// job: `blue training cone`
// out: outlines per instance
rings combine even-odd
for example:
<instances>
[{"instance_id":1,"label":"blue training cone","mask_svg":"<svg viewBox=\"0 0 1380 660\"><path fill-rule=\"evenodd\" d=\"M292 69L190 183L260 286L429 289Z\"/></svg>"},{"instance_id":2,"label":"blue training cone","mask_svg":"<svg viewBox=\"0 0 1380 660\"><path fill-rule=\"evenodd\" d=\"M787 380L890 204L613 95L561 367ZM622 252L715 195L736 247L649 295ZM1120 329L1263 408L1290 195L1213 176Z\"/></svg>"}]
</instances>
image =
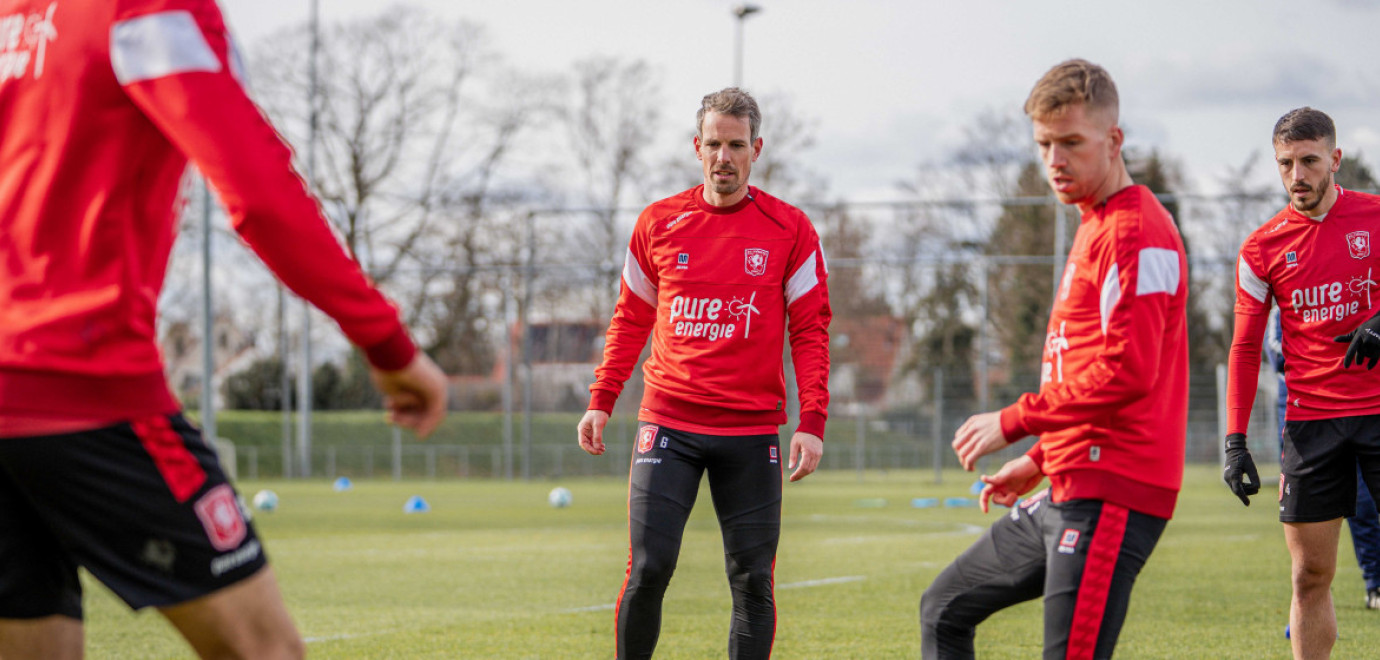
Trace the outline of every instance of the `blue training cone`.
<instances>
[{"instance_id":1,"label":"blue training cone","mask_svg":"<svg viewBox=\"0 0 1380 660\"><path fill-rule=\"evenodd\" d=\"M970 493L976 495L981 493L985 486L985 483L981 479L977 479L970 487Z\"/></svg>"},{"instance_id":2,"label":"blue training cone","mask_svg":"<svg viewBox=\"0 0 1380 660\"><path fill-rule=\"evenodd\" d=\"M947 508L953 508L974 507L978 506L977 500L972 498L958 497L949 497L944 499L944 506Z\"/></svg>"},{"instance_id":3,"label":"blue training cone","mask_svg":"<svg viewBox=\"0 0 1380 660\"><path fill-rule=\"evenodd\" d=\"M418 513L423 513L430 512L431 509L427 501L420 496L411 496L405 503L403 507L403 512L407 514Z\"/></svg>"},{"instance_id":4,"label":"blue training cone","mask_svg":"<svg viewBox=\"0 0 1380 660\"><path fill-rule=\"evenodd\" d=\"M347 477L342 476L336 479L333 483L333 489L337 492L342 492L350 490L353 485L351 480Z\"/></svg>"},{"instance_id":5,"label":"blue training cone","mask_svg":"<svg viewBox=\"0 0 1380 660\"><path fill-rule=\"evenodd\" d=\"M939 499L934 497L927 497L923 498L913 498L910 505L914 508L933 508L939 506Z\"/></svg>"}]
</instances>

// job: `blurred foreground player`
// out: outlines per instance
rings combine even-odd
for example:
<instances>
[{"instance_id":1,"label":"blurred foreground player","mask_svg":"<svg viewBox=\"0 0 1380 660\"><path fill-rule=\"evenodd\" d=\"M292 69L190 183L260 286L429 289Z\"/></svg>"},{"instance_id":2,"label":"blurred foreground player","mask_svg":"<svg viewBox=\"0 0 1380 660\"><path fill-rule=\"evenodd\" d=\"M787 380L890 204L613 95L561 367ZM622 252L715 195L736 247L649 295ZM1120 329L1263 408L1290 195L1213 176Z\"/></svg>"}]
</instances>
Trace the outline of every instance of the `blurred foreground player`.
<instances>
[{"instance_id":1,"label":"blurred foreground player","mask_svg":"<svg viewBox=\"0 0 1380 660\"><path fill-rule=\"evenodd\" d=\"M1022 395L1012 407L971 417L957 431L953 446L964 468L971 470L979 458L1034 433L1041 436L1026 454L1005 464L994 476L982 475L981 506L985 512L991 499L1009 507L1048 476L1052 486L1014 508L938 576L921 599L922 656L926 658L974 658L975 626L1000 609L1044 595L1044 658L1110 658L1128 610L1132 587L1173 512L1182 480L1187 414L1186 255L1172 218L1146 187L1133 184L1122 159L1123 132L1118 126L1118 94L1107 71L1081 59L1057 64L1036 84L1025 105L1050 185L1062 203L1077 205L1083 215L1049 319L1040 392Z\"/></svg>"},{"instance_id":2,"label":"blurred foreground player","mask_svg":"<svg viewBox=\"0 0 1380 660\"><path fill-rule=\"evenodd\" d=\"M826 282L827 268L817 234L805 213L747 184L751 168L762 148L759 108L750 95L731 87L703 98L694 143L703 166L704 184L646 207L635 225L623 271L621 292L607 335L603 361L595 373L590 408L577 427L580 447L597 456L605 451L602 434L615 401L651 334L653 351L644 365L645 385L629 484L630 565L616 611L617 658L650 658L658 641L663 596L674 571L685 524L706 471L721 529L734 609L727 652L732 659L769 658L775 634L774 565L779 536L782 480L778 426L786 422L782 346L788 333L801 405L800 423L790 442L791 481L806 477L819 465L828 401L828 325L831 318Z\"/></svg>"},{"instance_id":3,"label":"blurred foreground player","mask_svg":"<svg viewBox=\"0 0 1380 660\"><path fill-rule=\"evenodd\" d=\"M155 335L155 309L174 237L184 173L190 158L216 188L237 232L290 288L329 314L367 357L394 422L427 435L444 415L445 377L413 344L394 309L342 250L290 162L292 155L242 88L242 69L217 6L210 0L0 0L0 658L79 658L83 652L82 602L77 567L83 566L133 608L156 607L203 657L290 658L305 654L253 527L244 520L212 448L183 417L165 382Z\"/></svg>"},{"instance_id":4,"label":"blurred foreground player","mask_svg":"<svg viewBox=\"0 0 1380 660\"><path fill-rule=\"evenodd\" d=\"M1307 106L1286 113L1275 125L1272 140L1277 167L1290 204L1245 239L1238 260L1234 334L1228 369L1228 422L1224 480L1245 505L1259 489L1259 476L1246 444L1246 432L1256 390L1262 344L1272 300L1279 308L1288 399L1277 504L1292 562L1291 643L1295 658L1329 658L1337 633L1330 587L1335 572L1341 519L1356 514L1358 466L1372 494L1380 487L1380 384L1369 370L1380 360L1380 291L1375 291L1380 254L1372 251L1370 238L1380 235L1380 197L1341 189L1333 180L1342 160L1331 117Z\"/></svg>"}]
</instances>

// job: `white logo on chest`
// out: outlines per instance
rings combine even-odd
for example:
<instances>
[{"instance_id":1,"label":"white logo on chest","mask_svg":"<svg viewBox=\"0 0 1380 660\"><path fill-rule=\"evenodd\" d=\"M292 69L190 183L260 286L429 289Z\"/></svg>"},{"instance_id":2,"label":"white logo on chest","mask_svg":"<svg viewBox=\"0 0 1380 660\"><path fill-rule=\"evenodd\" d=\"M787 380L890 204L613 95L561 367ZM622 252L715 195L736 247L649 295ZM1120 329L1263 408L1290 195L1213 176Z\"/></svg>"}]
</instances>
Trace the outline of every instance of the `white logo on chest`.
<instances>
[{"instance_id":1,"label":"white logo on chest","mask_svg":"<svg viewBox=\"0 0 1380 660\"><path fill-rule=\"evenodd\" d=\"M46 13L23 14L19 13L0 16L0 83L24 77L32 61L34 79L40 78L44 70L47 44L58 36L53 20L58 3L54 2L47 7Z\"/></svg>"},{"instance_id":2,"label":"white logo on chest","mask_svg":"<svg viewBox=\"0 0 1380 660\"><path fill-rule=\"evenodd\" d=\"M1050 382L1053 376L1057 376L1059 383L1064 380L1062 369L1062 352L1071 347L1065 334L1066 326L1066 321L1060 321L1058 333L1052 331L1048 333L1045 345L1045 354L1047 359L1042 363L1042 371L1041 384Z\"/></svg>"}]
</instances>

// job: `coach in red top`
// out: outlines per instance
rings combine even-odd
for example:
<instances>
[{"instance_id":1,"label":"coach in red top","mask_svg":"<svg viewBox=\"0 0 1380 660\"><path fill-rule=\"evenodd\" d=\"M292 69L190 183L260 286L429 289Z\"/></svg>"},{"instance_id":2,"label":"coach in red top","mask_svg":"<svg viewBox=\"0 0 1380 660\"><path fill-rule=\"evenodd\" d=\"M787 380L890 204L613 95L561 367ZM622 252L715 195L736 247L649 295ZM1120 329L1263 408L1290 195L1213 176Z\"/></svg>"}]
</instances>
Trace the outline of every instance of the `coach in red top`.
<instances>
[{"instance_id":1,"label":"coach in red top","mask_svg":"<svg viewBox=\"0 0 1380 660\"><path fill-rule=\"evenodd\" d=\"M213 0L0 0L0 449L0 658L79 658L83 650L82 608L77 566L84 567L132 607L156 606L203 657L283 658L301 656L304 650L251 524L244 519L213 450L182 416L166 385L155 336L155 311L175 233L183 174L190 158L218 192L237 232L287 285L335 319L352 342L363 348L395 422L426 435L444 416L445 377L414 345L393 308L341 248L291 163L291 153L242 88L243 68Z\"/></svg>"},{"instance_id":2,"label":"coach in red top","mask_svg":"<svg viewBox=\"0 0 1380 660\"><path fill-rule=\"evenodd\" d=\"M1380 256L1370 242L1380 235L1380 197L1342 189L1332 181L1342 159L1331 117L1307 106L1289 112L1277 121L1273 133L1275 160L1290 203L1243 242L1238 261L1234 336L1229 360L1227 461L1223 477L1245 505L1261 485L1245 437L1257 386L1262 340L1272 303L1279 307L1289 396L1282 443L1279 512L1292 562L1291 644L1296 658L1328 658L1338 630L1329 587L1335 573L1340 521L1355 514L1357 464L1372 493L1380 489L1380 394L1374 374L1351 366L1365 362L1370 369L1380 357L1380 291L1375 290Z\"/></svg>"},{"instance_id":3,"label":"coach in red top","mask_svg":"<svg viewBox=\"0 0 1380 660\"><path fill-rule=\"evenodd\" d=\"M662 598L675 567L683 529L706 471L723 536L734 609L728 652L731 658L768 658L776 629L773 572L779 535L782 476L777 426L786 422L782 346L788 333L801 404L800 424L790 443L791 481L806 477L819 465L828 401L828 324L831 317L826 283L827 268L818 237L805 213L748 185L749 173L762 148L759 107L747 93L731 87L703 98L694 143L703 166L704 184L646 207L635 225L624 267L620 297L608 330L603 362L597 370L589 409L578 426L579 446L597 456L606 450L601 436L614 404L650 334L653 350L644 365L645 387L631 469L629 500L630 553L628 573L616 610L617 658L650 658L658 639Z\"/></svg>"},{"instance_id":4,"label":"coach in red top","mask_svg":"<svg viewBox=\"0 0 1380 660\"><path fill-rule=\"evenodd\" d=\"M1082 217L1052 309L1046 337L1041 388L1003 410L972 416L957 431L953 446L964 468L971 470L978 458L1034 433L1040 436L1030 451L981 480L987 484L980 496L984 512L990 500L1009 506L1048 475L1052 487L1020 504L937 577L921 601L922 649L924 658L972 658L975 626L999 609L1045 595L1045 658L1110 658L1127 612L1132 586L1173 512L1182 479L1187 416L1186 255L1173 219L1147 188L1133 184L1122 158L1116 87L1105 69L1080 59L1055 65L1035 86L1025 105L1050 185L1061 202L1079 206Z\"/></svg>"}]
</instances>

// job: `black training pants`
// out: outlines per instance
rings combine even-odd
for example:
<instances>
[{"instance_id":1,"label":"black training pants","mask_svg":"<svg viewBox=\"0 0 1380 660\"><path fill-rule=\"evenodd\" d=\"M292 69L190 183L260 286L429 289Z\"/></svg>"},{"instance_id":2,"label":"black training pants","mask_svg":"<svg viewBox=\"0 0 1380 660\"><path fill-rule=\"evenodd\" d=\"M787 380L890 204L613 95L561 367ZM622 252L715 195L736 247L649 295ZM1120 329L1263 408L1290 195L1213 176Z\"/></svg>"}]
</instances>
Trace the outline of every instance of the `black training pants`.
<instances>
[{"instance_id":1,"label":"black training pants","mask_svg":"<svg viewBox=\"0 0 1380 660\"><path fill-rule=\"evenodd\" d=\"M1053 504L1044 491L1014 508L990 527L977 541L942 572L924 594L920 608L922 655L926 660L973 659L976 626L1000 609L1044 595L1044 659L1110 659L1128 610L1132 587L1168 521L1101 501L1080 499Z\"/></svg>"},{"instance_id":2,"label":"black training pants","mask_svg":"<svg viewBox=\"0 0 1380 660\"><path fill-rule=\"evenodd\" d=\"M776 619L773 585L774 562L779 538L782 481L780 441L776 435L720 436L686 432L643 422L633 451L629 490L630 558L628 572L616 611L617 657L624 660L650 658L658 641L663 597L675 568L684 527L697 496L701 476L707 471L715 510L722 529L726 568L734 602L728 647L730 659L769 658L773 642Z\"/></svg>"}]
</instances>

